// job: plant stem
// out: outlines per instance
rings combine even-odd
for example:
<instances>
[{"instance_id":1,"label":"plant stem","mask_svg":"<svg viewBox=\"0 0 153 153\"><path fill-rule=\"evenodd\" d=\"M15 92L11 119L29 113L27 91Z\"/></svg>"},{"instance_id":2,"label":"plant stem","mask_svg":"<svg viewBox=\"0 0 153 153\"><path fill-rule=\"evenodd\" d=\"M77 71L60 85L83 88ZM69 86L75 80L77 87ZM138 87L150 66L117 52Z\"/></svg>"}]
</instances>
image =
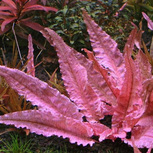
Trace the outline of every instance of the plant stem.
<instances>
[{"instance_id":1,"label":"plant stem","mask_svg":"<svg viewBox=\"0 0 153 153\"><path fill-rule=\"evenodd\" d=\"M21 59L21 64L24 65L23 62L22 56L21 53L18 42L17 38L14 27L15 25L15 23L13 21L12 29L15 39L15 40L17 47L20 59Z\"/></svg>"}]
</instances>

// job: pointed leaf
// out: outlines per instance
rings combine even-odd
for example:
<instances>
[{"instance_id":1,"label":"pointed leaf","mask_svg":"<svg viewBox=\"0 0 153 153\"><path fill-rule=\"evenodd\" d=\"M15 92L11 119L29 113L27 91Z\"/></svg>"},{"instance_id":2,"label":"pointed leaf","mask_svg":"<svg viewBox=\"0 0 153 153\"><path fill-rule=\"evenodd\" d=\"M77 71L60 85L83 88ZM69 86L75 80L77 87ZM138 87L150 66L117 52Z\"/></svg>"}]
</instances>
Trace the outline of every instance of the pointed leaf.
<instances>
[{"instance_id":1,"label":"pointed leaf","mask_svg":"<svg viewBox=\"0 0 153 153\"><path fill-rule=\"evenodd\" d=\"M1 30L3 31L5 29L6 25L12 22L16 19L18 18L16 17L10 17L12 18L8 18L3 21L1 25Z\"/></svg>"},{"instance_id":2,"label":"pointed leaf","mask_svg":"<svg viewBox=\"0 0 153 153\"><path fill-rule=\"evenodd\" d=\"M4 123L8 125L12 124L16 126L18 128L20 127L30 129L30 132L35 133L40 135L41 134L48 137L53 135L57 135L58 137L62 136L64 138L69 138L71 143L76 143L76 141L78 145L83 144L81 145L85 146L88 144L93 145L94 142L95 141L90 138L93 134L93 132L92 127L91 129L89 125L84 122L79 121L71 118L62 116L59 114L54 114L54 112L47 112L36 110L30 110L26 111L10 113L2 116L0 116L0 123Z\"/></svg>"},{"instance_id":3,"label":"pointed leaf","mask_svg":"<svg viewBox=\"0 0 153 153\"><path fill-rule=\"evenodd\" d=\"M27 55L28 60L27 67L27 71L30 75L35 76L35 72L34 61L34 57L33 53L34 49L33 47L32 38L30 34L29 33L28 40L28 49L29 47L28 53L28 57Z\"/></svg>"},{"instance_id":4,"label":"pointed leaf","mask_svg":"<svg viewBox=\"0 0 153 153\"><path fill-rule=\"evenodd\" d=\"M149 79L144 82L142 97L143 101L145 105L145 111L141 117L140 116L139 120L132 129L132 137L134 137L134 141L135 145L139 148L145 148L143 147L152 148L153 146L153 142L152 144L153 136L152 138L153 132L153 128L152 124L153 120L153 99L151 98L153 94L153 79ZM125 139L125 143L126 142L131 145L133 146L131 138L130 140ZM148 151L149 153L149 150Z\"/></svg>"},{"instance_id":5,"label":"pointed leaf","mask_svg":"<svg viewBox=\"0 0 153 153\"><path fill-rule=\"evenodd\" d=\"M133 23L134 28L131 32L126 43L124 48L124 52L126 52L126 48L128 47L131 48L131 53L132 55L132 51L134 50L134 45L136 45L136 46L140 51L141 47L141 41L142 31L140 30L138 30L137 26L134 24Z\"/></svg>"},{"instance_id":6,"label":"pointed leaf","mask_svg":"<svg viewBox=\"0 0 153 153\"><path fill-rule=\"evenodd\" d=\"M151 65L148 60L147 56L140 50L139 49L138 55L137 53L136 58L134 62L137 66L139 70L140 70L139 75L141 75L142 82L143 82L148 79L152 77L151 72Z\"/></svg>"},{"instance_id":7,"label":"pointed leaf","mask_svg":"<svg viewBox=\"0 0 153 153\"><path fill-rule=\"evenodd\" d=\"M135 38L137 33L137 29L138 30L136 26L134 26L134 28L131 32L128 38L124 48L124 50L125 52L127 47L130 48L131 48L131 53L134 48Z\"/></svg>"},{"instance_id":8,"label":"pointed leaf","mask_svg":"<svg viewBox=\"0 0 153 153\"><path fill-rule=\"evenodd\" d=\"M132 127L133 127L145 111L145 106L143 102L142 95L143 88L142 85L141 81L142 81L140 70L134 63L131 57L130 52L131 48L129 48L129 51L125 53L125 61L126 71L124 83L122 88L121 91L120 95L117 100L118 102L118 106L115 108L113 109L115 110L112 122L112 127L115 128L119 129L123 129L123 131L130 132Z\"/></svg>"},{"instance_id":9,"label":"pointed leaf","mask_svg":"<svg viewBox=\"0 0 153 153\"><path fill-rule=\"evenodd\" d=\"M39 110L50 111L58 112L66 116L73 117L77 119L82 120L82 114L78 112L77 108L76 107L68 98L63 95L60 94L57 90L52 88L46 83L42 81L23 72L16 69L7 68L4 66L0 66L0 75L4 77L8 84L19 93L19 94L24 96L27 100L31 101L33 105L37 105L39 108Z\"/></svg>"},{"instance_id":10,"label":"pointed leaf","mask_svg":"<svg viewBox=\"0 0 153 153\"><path fill-rule=\"evenodd\" d=\"M107 93L109 97L109 99L112 98L113 100L112 99L111 104L108 99L107 101L106 99L106 102L110 104L116 105L116 98L119 94L119 91L117 87L112 86L113 82L114 81L110 81L110 79L109 75L108 70L101 66L100 65L96 59L95 58L92 52L91 52L86 49L85 48L85 53L86 51L88 57L92 62L93 60L93 65L96 71L98 71L101 75L103 82L105 79L105 84L109 89L110 90L109 93ZM105 94L105 98L107 97ZM95 80L94 78L91 79ZM98 81L99 83L100 78ZM108 92L108 89L107 90ZM110 96L111 94L111 97Z\"/></svg>"},{"instance_id":11,"label":"pointed leaf","mask_svg":"<svg viewBox=\"0 0 153 153\"><path fill-rule=\"evenodd\" d=\"M142 12L143 17L147 20L148 24L148 28L152 30L153 30L153 23L149 17L148 17L146 13Z\"/></svg>"},{"instance_id":12,"label":"pointed leaf","mask_svg":"<svg viewBox=\"0 0 153 153\"><path fill-rule=\"evenodd\" d=\"M2 35L9 31L11 29L11 25L8 25L8 27L7 25L3 31L0 29L0 35Z\"/></svg>"},{"instance_id":13,"label":"pointed leaf","mask_svg":"<svg viewBox=\"0 0 153 153\"><path fill-rule=\"evenodd\" d=\"M94 120L92 121L98 120L101 118L103 118L103 114L101 109L101 103L99 103L99 99L97 95L94 91L91 86L88 82L87 75L87 70L81 65L73 52L73 49L71 48L67 45L65 43L62 39L57 33L52 30L48 28L45 28L44 32L43 30L42 32L44 36L49 42L51 44L55 47L59 58L60 68L62 75L63 81L64 79L64 84L66 88L71 99L72 100L75 102L78 107L85 115L89 120Z\"/></svg>"},{"instance_id":14,"label":"pointed leaf","mask_svg":"<svg viewBox=\"0 0 153 153\"><path fill-rule=\"evenodd\" d=\"M101 102L106 103L110 105L115 105L116 103L116 98L112 92L110 88L110 86L108 86L105 76L101 75L101 73L95 68L93 63L96 62L97 62L96 59L92 62L86 58L82 58L85 56L78 52L77 53L74 49L74 53L81 65L85 67L87 71L88 82L90 83L92 87L95 91L101 100ZM111 108L110 107L109 108L108 107L109 113L113 113L113 111L110 111ZM104 104L103 106L103 110L105 108ZM95 79L96 78L98 79Z\"/></svg>"},{"instance_id":15,"label":"pointed leaf","mask_svg":"<svg viewBox=\"0 0 153 153\"><path fill-rule=\"evenodd\" d=\"M15 16L16 13L16 9L12 8L8 6L0 6L0 11L1 13L0 13L2 15L3 13L6 13L6 15L14 15ZM2 13L2 12L4 12ZM12 12L10 13L10 12ZM7 14L7 13L9 13Z\"/></svg>"},{"instance_id":16,"label":"pointed leaf","mask_svg":"<svg viewBox=\"0 0 153 153\"><path fill-rule=\"evenodd\" d=\"M90 39L93 50L95 52L95 56L99 63L106 68L109 69L110 76L113 77L109 80L114 80L116 84L113 86L116 87L116 86L120 89L123 82L124 70L124 62L123 55L122 55L117 47L117 43L112 39L111 39L109 35L100 28L91 18L84 10L83 12L84 22L86 23L87 29L90 36Z\"/></svg>"}]
</instances>

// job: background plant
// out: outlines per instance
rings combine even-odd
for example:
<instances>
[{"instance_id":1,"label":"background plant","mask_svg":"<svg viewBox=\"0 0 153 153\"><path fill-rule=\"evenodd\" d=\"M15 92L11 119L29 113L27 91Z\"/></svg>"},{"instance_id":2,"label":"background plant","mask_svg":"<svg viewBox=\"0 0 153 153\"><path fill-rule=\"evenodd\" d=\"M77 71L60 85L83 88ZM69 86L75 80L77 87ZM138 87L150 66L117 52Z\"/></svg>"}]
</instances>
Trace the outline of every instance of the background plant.
<instances>
[{"instance_id":1,"label":"background plant","mask_svg":"<svg viewBox=\"0 0 153 153\"><path fill-rule=\"evenodd\" d=\"M50 28L55 30L65 41L68 44L74 48L80 51L81 51L82 48L86 48L91 49L91 47L89 41L89 37L86 31L86 28L83 21L81 11L82 8L85 8L88 12L102 28L114 38L119 44L119 48L123 49L124 43L129 33L132 28L130 21L130 13L124 13L124 15L120 14L119 18L114 17L115 13L119 9L120 5L119 5L118 1L105 1L101 0L97 1L79 1L75 0L77 1L69 1L69 3L64 3L64 5L60 5L60 7L57 3L51 4L56 6L58 6L59 11L54 14L48 14L47 19L50 22L49 25Z\"/></svg>"},{"instance_id":2,"label":"background plant","mask_svg":"<svg viewBox=\"0 0 153 153\"><path fill-rule=\"evenodd\" d=\"M38 0L31 1L27 0L20 0L16 1L10 0L2 0L1 3L0 10L1 28L1 34L5 33L12 27L14 28L15 25L17 25L19 29L21 25L27 26L37 31L43 30L42 29L41 25L40 25L36 23L31 20L33 16L31 15L29 16L27 15L33 11L38 10L43 10L47 12L50 11L55 11L56 13L57 9L56 8L43 6L38 4Z\"/></svg>"},{"instance_id":3,"label":"background plant","mask_svg":"<svg viewBox=\"0 0 153 153\"><path fill-rule=\"evenodd\" d=\"M147 12L145 13L149 14L150 18L153 19L153 14L152 16L153 8L153 1L151 0L123 0L123 2L125 2L127 6L126 8L128 11L128 7L131 9L129 10L130 12L132 8L133 10L133 14L136 22L139 23L142 17L142 12Z\"/></svg>"},{"instance_id":4,"label":"background plant","mask_svg":"<svg viewBox=\"0 0 153 153\"><path fill-rule=\"evenodd\" d=\"M41 17L41 15L37 16L37 15L32 13L37 10L38 11L42 10L46 12L51 11L57 12L56 11L58 10L56 8L44 6L37 3L40 1L36 0L31 1L27 0L17 0L19 1L11 0L2 0L0 3L0 23L1 27L0 34L1 35L5 34L11 30L12 31L9 36L11 38L13 34L13 39L15 39L16 43L20 58L22 61L22 57L19 44L21 45L19 41L18 43L17 35L22 38L27 39L28 37L29 32L27 31L27 27L37 31L39 31L43 29L43 25L42 25L38 23L34 22L34 20L37 20L41 18L42 23L44 23ZM43 48L43 46L37 41L33 42L36 43L38 46ZM2 36L5 37L6 35ZM23 65L23 62L22 63Z\"/></svg>"}]
</instances>

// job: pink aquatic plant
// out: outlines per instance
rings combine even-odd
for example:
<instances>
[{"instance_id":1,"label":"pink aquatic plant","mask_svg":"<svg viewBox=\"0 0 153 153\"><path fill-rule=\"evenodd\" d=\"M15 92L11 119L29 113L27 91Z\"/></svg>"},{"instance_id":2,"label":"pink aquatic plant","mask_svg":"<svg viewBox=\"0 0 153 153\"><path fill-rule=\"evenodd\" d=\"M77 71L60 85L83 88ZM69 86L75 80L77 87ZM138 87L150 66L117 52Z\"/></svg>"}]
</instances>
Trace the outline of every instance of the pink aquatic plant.
<instances>
[{"instance_id":1,"label":"pink aquatic plant","mask_svg":"<svg viewBox=\"0 0 153 153\"><path fill-rule=\"evenodd\" d=\"M91 147L95 142L92 136L97 136L100 142L106 139L112 139L121 138L126 143L134 147L135 152L144 147L150 148L149 153L153 145L153 127L152 123L153 119L153 80L151 70L151 66L146 55L141 51L140 42L141 31L138 30L136 26L132 31L125 46L123 54L117 47L117 43L93 21L89 15L83 10L84 23L86 24L93 50L92 52L85 49L88 58L67 45L59 35L49 28L45 28L42 32L43 36L48 40L51 45L55 47L59 59L60 69L66 90L67 90L69 96L67 97L63 95L57 90L52 88L46 83L33 76L27 74L16 69L8 68L4 66L0 66L0 76L5 78L9 85L33 104L38 106L38 110L29 110L11 113L1 116L0 117L0 122L8 125L12 124L18 127L27 128L31 131L48 137L54 135L61 136L64 138L69 138L70 142L84 145L85 147L88 143ZM111 127L104 125L99 121L108 115L112 115ZM136 46L139 50L134 58L132 58L132 51ZM130 138L126 136L130 134Z\"/></svg>"}]
</instances>

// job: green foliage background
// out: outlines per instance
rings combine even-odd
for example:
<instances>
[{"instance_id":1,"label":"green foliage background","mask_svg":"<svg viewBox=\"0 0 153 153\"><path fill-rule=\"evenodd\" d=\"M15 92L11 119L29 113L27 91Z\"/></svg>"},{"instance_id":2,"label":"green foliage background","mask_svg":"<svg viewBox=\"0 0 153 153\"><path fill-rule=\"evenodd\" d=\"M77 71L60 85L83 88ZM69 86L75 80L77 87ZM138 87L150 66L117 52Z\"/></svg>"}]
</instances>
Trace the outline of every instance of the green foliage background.
<instances>
[{"instance_id":1,"label":"green foliage background","mask_svg":"<svg viewBox=\"0 0 153 153\"><path fill-rule=\"evenodd\" d=\"M86 1L81 1L77 0L79 1L70 1L66 4L56 2L48 4L58 7L59 11L55 14L49 13L46 20L47 20L50 28L54 30L60 35L61 35L67 44L76 49L80 52L82 48L86 48L91 49L90 43L89 41L89 37L86 31L86 28L82 18L82 9L85 9L92 17L107 33L111 35L113 39L114 39L120 44L119 48L122 50L127 37L132 28L131 24L132 16L128 11L119 14L119 16L115 16L115 13L119 10L120 6L120 3L116 0L113 1L111 0L106 1L102 0L96 1L98 0Z\"/></svg>"}]
</instances>

